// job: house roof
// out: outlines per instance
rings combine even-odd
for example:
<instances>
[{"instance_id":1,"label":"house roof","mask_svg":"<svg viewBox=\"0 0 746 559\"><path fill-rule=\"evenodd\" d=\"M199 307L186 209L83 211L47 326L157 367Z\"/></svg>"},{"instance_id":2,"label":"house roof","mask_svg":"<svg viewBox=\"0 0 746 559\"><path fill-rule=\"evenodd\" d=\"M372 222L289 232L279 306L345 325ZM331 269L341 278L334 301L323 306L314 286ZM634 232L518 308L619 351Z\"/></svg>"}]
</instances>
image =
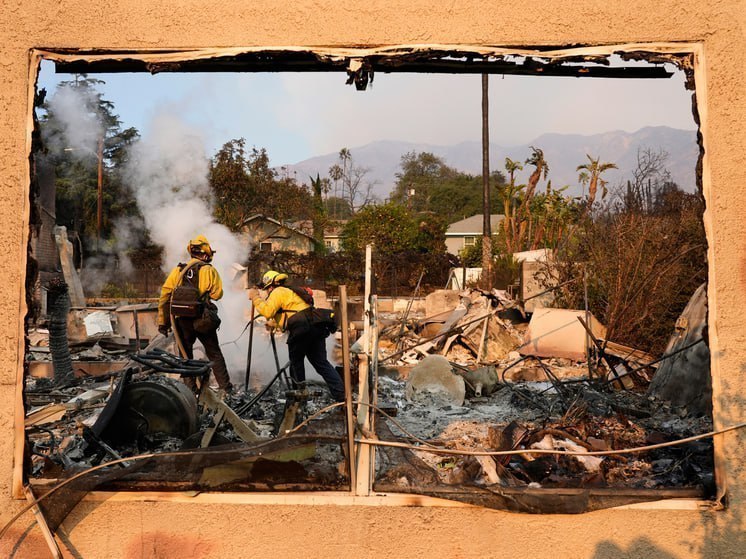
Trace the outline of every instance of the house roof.
<instances>
[{"instance_id":1,"label":"house roof","mask_svg":"<svg viewBox=\"0 0 746 559\"><path fill-rule=\"evenodd\" d=\"M450 224L446 232L446 236L480 235L482 234L483 218L483 214L478 214L451 224ZM500 214L490 214L490 222L492 230L494 234L496 225L504 219L504 215Z\"/></svg>"},{"instance_id":2,"label":"house roof","mask_svg":"<svg viewBox=\"0 0 746 559\"><path fill-rule=\"evenodd\" d=\"M262 214L256 214L246 219L240 224L244 226L254 221L261 220L269 222L274 224L280 227L288 230L299 235L306 237L312 240L315 240L312 235L309 235L302 231L297 229L289 224L283 223L277 220Z\"/></svg>"}]
</instances>

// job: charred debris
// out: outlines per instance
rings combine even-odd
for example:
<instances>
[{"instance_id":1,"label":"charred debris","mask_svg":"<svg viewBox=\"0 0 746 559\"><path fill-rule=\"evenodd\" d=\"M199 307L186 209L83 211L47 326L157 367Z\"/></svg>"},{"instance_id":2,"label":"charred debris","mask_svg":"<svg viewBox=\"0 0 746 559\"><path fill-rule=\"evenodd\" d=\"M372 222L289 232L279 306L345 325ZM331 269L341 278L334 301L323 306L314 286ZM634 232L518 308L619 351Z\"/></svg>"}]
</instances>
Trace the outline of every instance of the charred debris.
<instances>
[{"instance_id":1,"label":"charred debris","mask_svg":"<svg viewBox=\"0 0 746 559\"><path fill-rule=\"evenodd\" d=\"M704 326L706 299L701 287L684 312L664 354L654 355L606 339L606 329L588 311L536 307L530 315L505 290L439 290L395 313L396 302L380 300L374 307L369 334L374 340L369 377L369 422L357 425L353 438L377 441L373 485L374 491L424 494L524 512L576 512L669 496L702 498L713 494L713 451L710 439L642 452L582 456L584 452L622 450L680 439L710 430L709 365ZM293 385L286 365L270 372L271 381L228 397L208 386L210 362L179 358L170 339L157 335L144 318L155 310L151 303L82 311L65 303L64 284L57 286L48 329L30 330L25 392L27 453L26 474L34 486L48 486L88 468L100 468L75 487L68 505L93 488L125 490L349 490L351 476L346 421L321 384ZM359 323L350 320L352 361L366 359ZM203 381L195 393L180 380L185 376ZM537 454L534 450L573 451L581 455ZM489 456L482 451L516 451L506 456ZM68 329L77 330L68 343L61 343ZM357 378L352 385L356 393L366 384ZM48 515L60 504L49 503Z\"/></svg>"}]
</instances>

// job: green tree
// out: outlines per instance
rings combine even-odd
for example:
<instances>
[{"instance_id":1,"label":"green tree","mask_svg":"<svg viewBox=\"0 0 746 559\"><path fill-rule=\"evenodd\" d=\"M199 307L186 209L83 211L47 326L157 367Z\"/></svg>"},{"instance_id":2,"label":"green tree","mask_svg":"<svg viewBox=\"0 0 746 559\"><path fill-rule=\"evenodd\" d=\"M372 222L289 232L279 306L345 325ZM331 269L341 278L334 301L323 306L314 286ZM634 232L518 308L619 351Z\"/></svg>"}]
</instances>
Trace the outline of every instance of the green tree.
<instances>
[{"instance_id":1,"label":"green tree","mask_svg":"<svg viewBox=\"0 0 746 559\"><path fill-rule=\"evenodd\" d=\"M270 167L269 156L264 148L247 150L245 138L239 138L226 142L211 160L209 171L209 182L215 199L214 214L218 221L234 231L240 230L243 221L254 214L260 213L279 220L312 219L314 214L313 198L308 189L290 177L279 177L277 172Z\"/></svg>"},{"instance_id":2,"label":"green tree","mask_svg":"<svg viewBox=\"0 0 746 559\"><path fill-rule=\"evenodd\" d=\"M451 168L440 158L428 152L410 152L402 156L400 164L401 171L396 174L397 181L391 195L391 200L415 212L433 212L450 223L469 216L482 213L482 189L481 176L470 175ZM499 171L491 173L491 213L500 213L499 190L505 182L505 178Z\"/></svg>"},{"instance_id":3,"label":"green tree","mask_svg":"<svg viewBox=\"0 0 746 559\"><path fill-rule=\"evenodd\" d=\"M506 252L512 254L515 250L515 239L517 235L516 214L519 202L519 195L526 185L516 185L515 178L516 171L523 169L523 165L519 162L506 157L505 160L505 168L509 175L509 182L501 188L499 194L502 201L502 209L504 217L503 224L503 235Z\"/></svg>"},{"instance_id":4,"label":"green tree","mask_svg":"<svg viewBox=\"0 0 746 559\"><path fill-rule=\"evenodd\" d=\"M397 181L391 196L391 200L406 206L413 211L431 211L432 197L440 186L454 179L458 175L457 171L447 166L442 159L429 152L418 152L411 151L402 156L400 164L401 171L395 174Z\"/></svg>"},{"instance_id":5,"label":"green tree","mask_svg":"<svg viewBox=\"0 0 746 559\"><path fill-rule=\"evenodd\" d=\"M311 187L313 195L313 232L317 251L325 252L324 237L324 232L327 222L327 216L322 195L325 189L324 181L329 179L321 179L318 172L316 178L310 177Z\"/></svg>"},{"instance_id":6,"label":"green tree","mask_svg":"<svg viewBox=\"0 0 746 559\"><path fill-rule=\"evenodd\" d=\"M113 104L104 98L98 88L106 82L77 74L74 79L60 83L51 97L42 104L39 125L45 153L43 157L55 169L56 205L56 218L58 223L79 234L87 250L92 246L97 233L98 185L98 169L100 160L102 171L102 240L110 239L114 230L114 224L119 218L140 216L133 196L123 181L123 170L127 160L128 148L140 135L134 127L123 128Z\"/></svg>"},{"instance_id":7,"label":"green tree","mask_svg":"<svg viewBox=\"0 0 746 559\"><path fill-rule=\"evenodd\" d=\"M368 206L360 210L345 226L341 234L343 250L353 252L363 251L366 244L374 244L378 253L389 255L411 251L423 252L444 250L445 223L434 216L414 215L401 205L394 203L381 205Z\"/></svg>"},{"instance_id":8,"label":"green tree","mask_svg":"<svg viewBox=\"0 0 746 559\"><path fill-rule=\"evenodd\" d=\"M335 196L328 196L324 202L325 210L330 219L337 220L345 220L350 218L353 216L353 212L348 200L344 198Z\"/></svg>"}]
</instances>

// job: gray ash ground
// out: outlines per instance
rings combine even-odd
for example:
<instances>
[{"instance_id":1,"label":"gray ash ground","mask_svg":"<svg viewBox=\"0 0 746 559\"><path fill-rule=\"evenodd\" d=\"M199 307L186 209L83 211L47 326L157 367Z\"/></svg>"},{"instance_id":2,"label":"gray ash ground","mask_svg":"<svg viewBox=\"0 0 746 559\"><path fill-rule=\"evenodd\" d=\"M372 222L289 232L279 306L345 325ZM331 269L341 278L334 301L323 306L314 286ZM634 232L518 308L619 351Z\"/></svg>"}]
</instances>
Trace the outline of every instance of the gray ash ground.
<instances>
[{"instance_id":1,"label":"gray ash ground","mask_svg":"<svg viewBox=\"0 0 746 559\"><path fill-rule=\"evenodd\" d=\"M489 427L501 428L514 421L531 432L551 427L561 429L582 439L589 437L606 441L609 449L620 449L669 441L707 432L712 429L712 419L706 416L689 416L686 409L674 409L663 402L655 401L645 395L629 391L597 390L583 383L570 384L572 399L569 408L560 401L554 388L548 383L530 382L504 386L488 397L467 399L462 406L447 405L435 398L410 402L405 397L405 382L382 376L379 380L379 401L397 407L398 411L395 421L387 420L387 424L396 436L409 440L413 437L435 441L447 447L466 450L489 449L487 432ZM574 478L565 470L544 479L540 486L585 486L592 477L594 486L647 488L702 487L709 491L713 484L713 463L711 438L683 445L634 454L605 458L602 479L583 472L573 472ZM417 451L417 455L438 472L442 482L450 482L445 467L452 469L455 459ZM519 470L517 460L506 465L510 471L512 463ZM523 397L516 394L522 390Z\"/></svg>"}]
</instances>

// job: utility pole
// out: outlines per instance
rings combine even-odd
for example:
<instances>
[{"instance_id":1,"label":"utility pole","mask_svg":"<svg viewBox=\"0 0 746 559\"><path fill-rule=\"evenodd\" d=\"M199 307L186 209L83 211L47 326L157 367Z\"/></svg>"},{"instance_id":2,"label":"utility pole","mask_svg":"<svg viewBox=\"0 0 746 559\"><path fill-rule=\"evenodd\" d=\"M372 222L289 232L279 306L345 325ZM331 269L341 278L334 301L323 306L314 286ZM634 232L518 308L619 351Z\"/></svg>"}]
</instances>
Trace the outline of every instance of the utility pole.
<instances>
[{"instance_id":1,"label":"utility pole","mask_svg":"<svg viewBox=\"0 0 746 559\"><path fill-rule=\"evenodd\" d=\"M491 223L490 216L491 210L489 177L490 173L489 160L489 111L488 88L488 74L482 74L482 155L483 209L482 263L482 281L484 288L488 290L492 288L492 250Z\"/></svg>"},{"instance_id":2,"label":"utility pole","mask_svg":"<svg viewBox=\"0 0 746 559\"><path fill-rule=\"evenodd\" d=\"M98 145L98 153L97 151L98 163L97 190L97 233L96 250L99 251L103 218L103 154L104 138L102 134L99 140Z\"/></svg>"}]
</instances>

